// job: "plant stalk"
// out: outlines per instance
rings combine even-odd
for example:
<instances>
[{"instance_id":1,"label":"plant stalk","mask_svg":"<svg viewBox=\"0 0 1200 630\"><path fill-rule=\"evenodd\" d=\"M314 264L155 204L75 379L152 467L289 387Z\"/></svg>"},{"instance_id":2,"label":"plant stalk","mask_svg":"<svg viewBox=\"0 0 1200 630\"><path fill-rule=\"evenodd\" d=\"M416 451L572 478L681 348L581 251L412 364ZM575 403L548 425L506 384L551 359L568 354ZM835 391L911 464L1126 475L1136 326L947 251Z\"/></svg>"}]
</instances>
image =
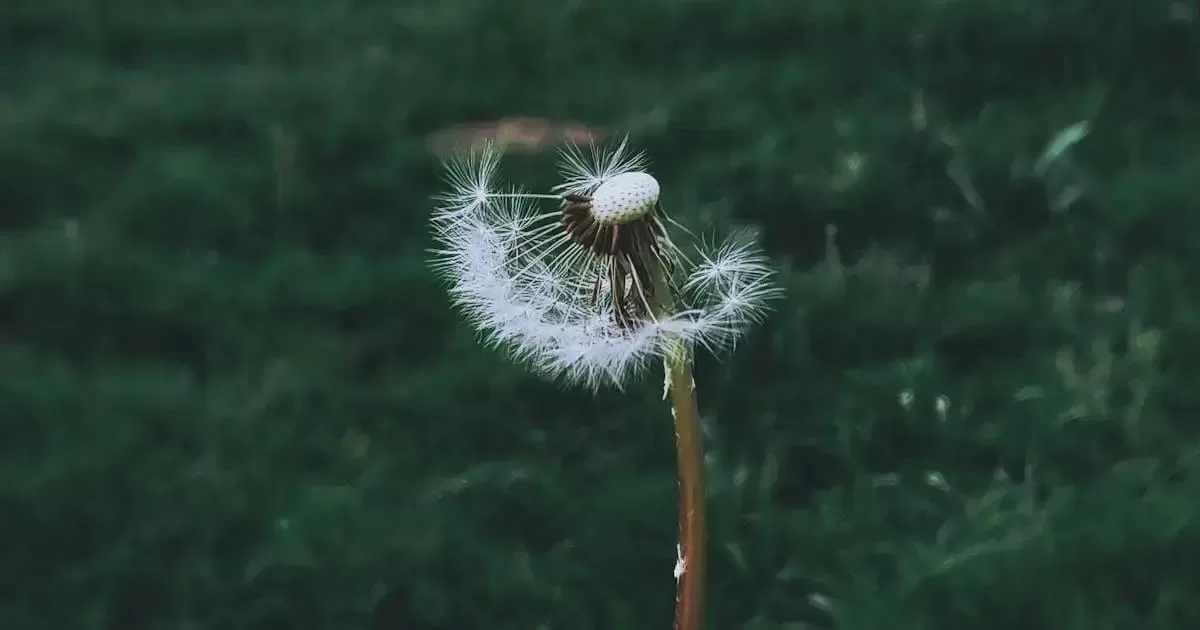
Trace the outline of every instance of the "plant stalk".
<instances>
[{"instance_id":1,"label":"plant stalk","mask_svg":"<svg viewBox=\"0 0 1200 630\"><path fill-rule=\"evenodd\" d=\"M706 571L706 515L704 469L702 437L690 357L683 353L666 360L667 378L671 397L677 446L679 505L679 536L678 563L676 568L677 588L674 630L700 630L704 616L704 604Z\"/></svg>"}]
</instances>

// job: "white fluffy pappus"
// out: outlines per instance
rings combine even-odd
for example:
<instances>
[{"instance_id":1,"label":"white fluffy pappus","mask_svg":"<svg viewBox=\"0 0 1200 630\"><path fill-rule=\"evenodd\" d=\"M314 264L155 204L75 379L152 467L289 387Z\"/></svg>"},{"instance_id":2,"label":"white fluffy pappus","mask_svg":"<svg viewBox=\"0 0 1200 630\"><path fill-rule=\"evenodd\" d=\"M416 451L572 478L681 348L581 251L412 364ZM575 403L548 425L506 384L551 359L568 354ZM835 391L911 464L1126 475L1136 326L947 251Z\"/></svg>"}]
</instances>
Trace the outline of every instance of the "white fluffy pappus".
<instances>
[{"instance_id":1,"label":"white fluffy pappus","mask_svg":"<svg viewBox=\"0 0 1200 630\"><path fill-rule=\"evenodd\" d=\"M610 151L594 149L588 155L576 147L564 151L560 164L563 181L550 195L501 188L496 181L500 152L486 146L447 164L448 193L438 196L431 222L438 247L433 250L432 268L447 280L452 301L488 342L505 348L540 373L596 388L607 383L619 388L650 361L699 347L716 353L733 347L751 325L765 317L769 301L781 293L772 282L774 271L765 255L750 239L735 237L715 246L704 245L664 215L659 200L659 184L646 170L645 156L629 152L626 140ZM688 237L687 252L672 235L672 230Z\"/></svg>"}]
</instances>

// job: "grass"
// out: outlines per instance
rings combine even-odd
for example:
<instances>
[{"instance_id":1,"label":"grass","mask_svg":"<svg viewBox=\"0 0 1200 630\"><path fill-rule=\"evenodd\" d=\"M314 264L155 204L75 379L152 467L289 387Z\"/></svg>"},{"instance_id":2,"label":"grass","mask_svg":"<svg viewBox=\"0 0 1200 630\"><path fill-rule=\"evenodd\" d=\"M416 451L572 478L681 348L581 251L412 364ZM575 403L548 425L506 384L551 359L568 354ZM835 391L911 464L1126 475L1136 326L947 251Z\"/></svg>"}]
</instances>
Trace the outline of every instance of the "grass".
<instances>
[{"instance_id":1,"label":"grass","mask_svg":"<svg viewBox=\"0 0 1200 630\"><path fill-rule=\"evenodd\" d=\"M536 380L476 344L424 267L428 202L439 173L424 139L449 125L524 114L629 129L651 156L671 213L703 231L751 223L784 268L789 299L734 357L697 366L709 458L710 628L1193 628L1200 619L1197 576L1183 560L1199 550L1195 351L1200 341L1194 182L1200 52L1195 12L1173 2L741 2L617 0L605 3L481 2L120 2L11 2L0 8L0 221L0 627L50 629L669 628L676 533L673 440L655 381L633 395L592 397ZM1091 131L1046 172L1033 168L1054 135L1082 120Z\"/></svg>"}]
</instances>

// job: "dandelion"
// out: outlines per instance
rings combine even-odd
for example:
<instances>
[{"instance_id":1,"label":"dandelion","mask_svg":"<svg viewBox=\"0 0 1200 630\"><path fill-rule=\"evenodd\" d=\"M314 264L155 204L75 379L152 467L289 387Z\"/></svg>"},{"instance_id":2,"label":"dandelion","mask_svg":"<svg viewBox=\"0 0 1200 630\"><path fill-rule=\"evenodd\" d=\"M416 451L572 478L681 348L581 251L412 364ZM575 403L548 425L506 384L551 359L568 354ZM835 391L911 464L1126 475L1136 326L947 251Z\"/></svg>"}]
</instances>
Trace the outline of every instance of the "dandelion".
<instances>
[{"instance_id":1,"label":"dandelion","mask_svg":"<svg viewBox=\"0 0 1200 630\"><path fill-rule=\"evenodd\" d=\"M665 368L665 395L670 394L677 438L680 492L680 541L675 573L678 581L676 629L697 629L702 611L705 550L702 449L691 360L697 348L715 353L732 349L752 324L762 321L771 300L779 295L769 261L750 239L738 234L717 245L704 243L666 215L660 202L660 187L643 154L629 151L627 139L611 150L570 148L561 152L559 185L543 195L498 183L499 152L494 146L482 146L447 165L449 191L437 197L431 224L438 246L433 252L433 268L447 280L452 301L489 343L508 349L514 358L542 374L595 389L605 385L622 388L649 365L660 360Z\"/></svg>"}]
</instances>

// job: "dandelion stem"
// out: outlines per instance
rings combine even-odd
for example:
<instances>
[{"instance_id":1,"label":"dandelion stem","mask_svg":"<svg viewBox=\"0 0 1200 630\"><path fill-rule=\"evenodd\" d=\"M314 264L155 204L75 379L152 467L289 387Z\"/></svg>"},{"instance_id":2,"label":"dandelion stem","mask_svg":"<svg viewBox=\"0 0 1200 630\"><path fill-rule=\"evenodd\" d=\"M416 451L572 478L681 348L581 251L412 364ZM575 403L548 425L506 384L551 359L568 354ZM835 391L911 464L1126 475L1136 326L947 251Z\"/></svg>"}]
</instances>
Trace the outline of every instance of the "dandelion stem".
<instances>
[{"instance_id":1,"label":"dandelion stem","mask_svg":"<svg viewBox=\"0 0 1200 630\"><path fill-rule=\"evenodd\" d=\"M666 362L677 443L679 506L679 539L678 562L676 569L677 586L674 630L700 630L704 614L704 603L706 556L706 514L702 438L690 356L683 354L668 358Z\"/></svg>"}]
</instances>

